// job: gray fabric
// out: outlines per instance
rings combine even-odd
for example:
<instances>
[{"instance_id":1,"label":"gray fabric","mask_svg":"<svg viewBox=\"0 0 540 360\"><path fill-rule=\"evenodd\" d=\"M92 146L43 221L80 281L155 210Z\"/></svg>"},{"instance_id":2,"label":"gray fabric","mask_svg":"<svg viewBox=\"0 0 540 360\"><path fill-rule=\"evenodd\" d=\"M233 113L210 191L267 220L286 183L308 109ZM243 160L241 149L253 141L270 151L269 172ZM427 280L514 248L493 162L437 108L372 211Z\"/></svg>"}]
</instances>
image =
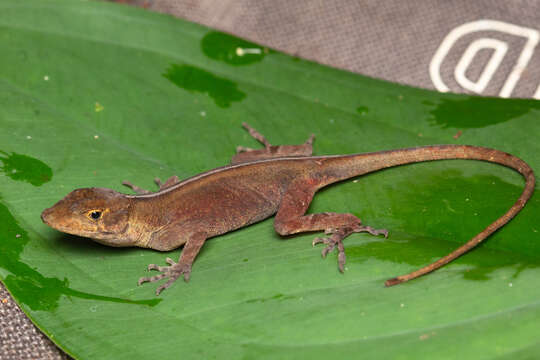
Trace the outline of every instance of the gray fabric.
<instances>
[{"instance_id":1,"label":"gray fabric","mask_svg":"<svg viewBox=\"0 0 540 360\"><path fill-rule=\"evenodd\" d=\"M431 89L435 88L429 73L429 65L441 42L451 30L465 23L482 19L491 19L539 30L540 18L540 1L524 0L464 0L368 1L364 2L341 0L324 1L282 0L131 0L132 3L206 25L303 58L377 78ZM67 358L37 330L16 306L3 287L0 285L0 359L58 359ZM491 38L506 42L508 50L499 67L484 91L483 95L497 95L513 68L526 42L525 38L496 31L489 30L465 35L456 42L441 65L440 74L445 84L454 92L466 91L455 81L454 70L469 44L481 38ZM532 97L540 83L540 44L523 71L511 97ZM472 81L477 80L493 52L487 50L479 51L465 73ZM8 299L6 304L1 299Z\"/></svg>"},{"instance_id":2,"label":"gray fabric","mask_svg":"<svg viewBox=\"0 0 540 360\"><path fill-rule=\"evenodd\" d=\"M540 1L514 0L483 0L469 1L463 0L399 1L359 1L337 0L328 1L284 0L203 0L195 1L156 0L146 3L150 9L170 13L182 18L228 32L279 50L321 63L370 76L404 84L431 89L435 88L429 74L429 64L444 37L454 28L465 23L485 19L496 20L524 27L540 30ZM483 94L496 96L513 68L525 42L523 37L492 30L464 35L453 47L441 67L442 78L453 92L466 92L454 79L453 73L457 63L470 43L479 38L493 38L506 41L509 50ZM540 83L540 44L512 93L511 97L532 97ZM488 59L490 51L486 50L479 52L466 73L471 79L476 80Z\"/></svg>"},{"instance_id":3,"label":"gray fabric","mask_svg":"<svg viewBox=\"0 0 540 360\"><path fill-rule=\"evenodd\" d=\"M19 308L1 283L0 284L0 360L27 360L44 359L59 360L68 359L50 340L35 327Z\"/></svg>"}]
</instances>

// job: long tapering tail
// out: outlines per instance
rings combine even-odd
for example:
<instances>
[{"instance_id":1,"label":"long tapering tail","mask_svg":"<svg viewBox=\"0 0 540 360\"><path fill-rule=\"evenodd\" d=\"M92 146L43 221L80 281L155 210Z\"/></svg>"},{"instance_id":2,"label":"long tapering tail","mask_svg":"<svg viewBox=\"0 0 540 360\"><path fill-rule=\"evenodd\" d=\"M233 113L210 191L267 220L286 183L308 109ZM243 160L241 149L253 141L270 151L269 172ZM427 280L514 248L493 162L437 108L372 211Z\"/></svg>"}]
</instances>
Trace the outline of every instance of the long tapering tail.
<instances>
[{"instance_id":1,"label":"long tapering tail","mask_svg":"<svg viewBox=\"0 0 540 360\"><path fill-rule=\"evenodd\" d=\"M390 279L385 282L385 286L393 286L416 278L436 270L472 249L516 216L533 194L535 186L535 176L530 166L522 160L512 155L498 150L480 147L464 145L436 145L421 147L386 151L368 154L360 154L345 160L359 164L355 166L347 166L350 172L347 177L356 176L385 168L412 163L448 159L464 159L477 160L500 164L513 169L521 174L525 179L526 183L522 194L510 209L473 238L449 254L436 261L413 272Z\"/></svg>"}]
</instances>

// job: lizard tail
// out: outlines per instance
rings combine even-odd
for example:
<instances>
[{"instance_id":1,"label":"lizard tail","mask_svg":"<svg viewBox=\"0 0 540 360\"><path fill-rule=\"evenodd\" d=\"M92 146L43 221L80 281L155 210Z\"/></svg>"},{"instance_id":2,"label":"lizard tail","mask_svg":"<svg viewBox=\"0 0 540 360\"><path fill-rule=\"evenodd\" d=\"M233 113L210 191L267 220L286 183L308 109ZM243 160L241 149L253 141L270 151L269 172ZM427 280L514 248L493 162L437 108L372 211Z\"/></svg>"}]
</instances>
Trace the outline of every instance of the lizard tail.
<instances>
[{"instance_id":1,"label":"lizard tail","mask_svg":"<svg viewBox=\"0 0 540 360\"><path fill-rule=\"evenodd\" d=\"M529 165L522 160L510 154L497 150L481 147L462 145L436 145L409 149L395 150L372 154L376 157L365 157L364 167L362 173L369 172L389 167L418 162L448 159L467 159L485 161L500 164L514 169L524 177L526 182L523 192L512 207L504 214L467 242L449 254L430 264L410 273L390 279L385 282L385 286L393 286L416 278L436 270L472 249L516 216L533 194L535 186L535 179L533 171ZM369 171L364 170L369 167Z\"/></svg>"},{"instance_id":2,"label":"lizard tail","mask_svg":"<svg viewBox=\"0 0 540 360\"><path fill-rule=\"evenodd\" d=\"M436 270L467 252L483 241L493 233L511 220L525 205L534 192L535 184L535 179L533 171L527 163L515 156L498 150L481 147L465 145L433 145L413 148L358 154L342 157L329 157L328 159L332 176L328 178L343 180L386 168L413 163L449 159L458 159L477 160L500 164L513 169L521 174L525 179L526 183L522 194L509 210L470 240L449 254L436 261L413 272L390 279L385 282L385 286L393 286L416 278Z\"/></svg>"}]
</instances>

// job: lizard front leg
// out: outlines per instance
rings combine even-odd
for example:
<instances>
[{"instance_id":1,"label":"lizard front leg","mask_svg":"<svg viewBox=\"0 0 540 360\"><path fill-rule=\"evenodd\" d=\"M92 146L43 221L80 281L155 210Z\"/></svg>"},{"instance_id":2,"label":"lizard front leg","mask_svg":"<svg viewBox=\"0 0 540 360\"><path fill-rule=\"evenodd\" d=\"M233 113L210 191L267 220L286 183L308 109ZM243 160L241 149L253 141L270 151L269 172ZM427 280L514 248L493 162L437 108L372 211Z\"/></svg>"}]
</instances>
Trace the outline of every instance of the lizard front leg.
<instances>
[{"instance_id":1,"label":"lizard front leg","mask_svg":"<svg viewBox=\"0 0 540 360\"><path fill-rule=\"evenodd\" d=\"M324 258L331 251L337 247L338 251L338 266L340 271L343 272L346 259L344 246L342 241L352 233L367 232L373 235L383 235L387 238L388 232L384 229L374 229L371 227L362 225L360 219L352 214L344 213L322 213L305 215L314 194L318 188L313 182L301 182L291 185L283 197L279 208L275 218L274 226L277 232L281 235L287 235L304 232L324 230L326 234L331 234L331 236L323 238L317 238L313 240L312 245L323 243L327 244L326 248L321 251Z\"/></svg>"},{"instance_id":2,"label":"lizard front leg","mask_svg":"<svg viewBox=\"0 0 540 360\"><path fill-rule=\"evenodd\" d=\"M205 233L200 232L192 235L190 237L185 244L178 262L176 264L171 258L166 258L166 261L170 266L159 266L155 264L148 264L148 271L156 270L162 273L160 274L148 277L141 277L138 282L138 286L146 282L154 282L164 278L168 278L167 282L159 286L156 290L156 295L158 295L165 289L169 287L181 276L183 276L185 281L189 282L193 262L203 245L207 237Z\"/></svg>"},{"instance_id":3,"label":"lizard front leg","mask_svg":"<svg viewBox=\"0 0 540 360\"><path fill-rule=\"evenodd\" d=\"M169 179L168 178L164 184L160 179L156 177L154 181L159 188L158 192L179 182L180 181L178 177L176 176L171 176ZM123 185L131 189L137 194L147 194L152 193L152 191L146 190L139 187L135 185L128 181L123 181L122 184Z\"/></svg>"}]
</instances>

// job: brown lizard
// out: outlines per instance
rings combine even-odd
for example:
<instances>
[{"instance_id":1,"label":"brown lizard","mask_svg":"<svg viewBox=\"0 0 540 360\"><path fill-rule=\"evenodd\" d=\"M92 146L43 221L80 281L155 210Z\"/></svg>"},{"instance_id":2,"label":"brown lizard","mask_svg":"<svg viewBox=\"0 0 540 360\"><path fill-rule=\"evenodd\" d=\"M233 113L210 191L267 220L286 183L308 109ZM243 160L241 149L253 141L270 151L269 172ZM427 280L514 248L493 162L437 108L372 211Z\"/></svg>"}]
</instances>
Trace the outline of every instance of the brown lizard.
<instances>
[{"instance_id":1,"label":"brown lizard","mask_svg":"<svg viewBox=\"0 0 540 360\"><path fill-rule=\"evenodd\" d=\"M405 164L444 159L473 159L500 164L518 171L526 180L525 188L516 203L503 215L481 232L456 250L433 263L411 273L387 280L386 287L401 283L438 269L473 248L513 218L523 207L534 191L535 177L529 165L515 156L493 149L464 145L437 145L360 154L328 156L312 156L313 135L302 145L273 146L259 133L247 125L243 125L253 137L264 144L265 148L260 150L238 147L230 165L214 169L181 181L175 175L163 184L156 178L160 191L148 192L128 182L122 183L135 191L138 195L128 195L104 188L85 188L75 190L50 208L44 210L40 216L47 225L64 232L91 238L103 244L116 247L133 246L169 251L184 245L179 261L165 260L170 266L149 265L147 270L158 270L161 274L140 278L138 284L168 278L167 282L157 288L156 294L167 288L181 275L188 282L194 260L207 239L258 222L275 214L274 228L281 235L324 230L329 237L314 239L313 245L323 243L327 245L322 252L323 257L337 247L339 271L343 272L346 258L342 240L353 233L367 232L373 235L387 235L387 230L377 230L361 224L361 220L352 214L330 213L305 214L316 191L330 184L382 169Z\"/></svg>"}]
</instances>

